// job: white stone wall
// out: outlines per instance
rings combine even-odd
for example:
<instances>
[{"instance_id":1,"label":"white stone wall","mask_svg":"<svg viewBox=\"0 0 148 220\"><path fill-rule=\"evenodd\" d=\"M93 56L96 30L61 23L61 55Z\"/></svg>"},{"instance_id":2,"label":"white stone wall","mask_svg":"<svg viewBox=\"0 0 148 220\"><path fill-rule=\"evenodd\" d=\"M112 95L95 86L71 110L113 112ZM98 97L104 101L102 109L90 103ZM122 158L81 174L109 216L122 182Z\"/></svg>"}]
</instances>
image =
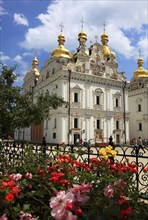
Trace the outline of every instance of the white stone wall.
<instances>
[{"instance_id":1,"label":"white stone wall","mask_svg":"<svg viewBox=\"0 0 148 220\"><path fill-rule=\"evenodd\" d=\"M129 103L130 121L129 125L130 133L130 139L141 137L143 139L148 139L148 119L147 121L148 113L148 97L144 91L143 89L143 94L140 89L139 91L137 90L138 91L134 91L130 92L129 99ZM140 132L139 127L139 123L143 124L142 125L142 129ZM141 111L138 111L138 104L142 105L141 106Z\"/></svg>"}]
</instances>

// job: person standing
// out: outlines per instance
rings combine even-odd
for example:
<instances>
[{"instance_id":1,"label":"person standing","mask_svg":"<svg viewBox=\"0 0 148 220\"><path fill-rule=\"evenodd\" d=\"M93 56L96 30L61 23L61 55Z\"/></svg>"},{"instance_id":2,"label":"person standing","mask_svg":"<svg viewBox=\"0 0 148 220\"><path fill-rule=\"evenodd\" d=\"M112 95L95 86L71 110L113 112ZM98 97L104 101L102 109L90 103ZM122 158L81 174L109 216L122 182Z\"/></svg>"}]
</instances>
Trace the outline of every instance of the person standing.
<instances>
[{"instance_id":1,"label":"person standing","mask_svg":"<svg viewBox=\"0 0 148 220\"><path fill-rule=\"evenodd\" d=\"M142 148L142 141L141 137L139 137L138 142L139 148Z\"/></svg>"},{"instance_id":2,"label":"person standing","mask_svg":"<svg viewBox=\"0 0 148 220\"><path fill-rule=\"evenodd\" d=\"M45 136L43 136L42 145L42 150L43 154L46 154L46 140Z\"/></svg>"}]
</instances>

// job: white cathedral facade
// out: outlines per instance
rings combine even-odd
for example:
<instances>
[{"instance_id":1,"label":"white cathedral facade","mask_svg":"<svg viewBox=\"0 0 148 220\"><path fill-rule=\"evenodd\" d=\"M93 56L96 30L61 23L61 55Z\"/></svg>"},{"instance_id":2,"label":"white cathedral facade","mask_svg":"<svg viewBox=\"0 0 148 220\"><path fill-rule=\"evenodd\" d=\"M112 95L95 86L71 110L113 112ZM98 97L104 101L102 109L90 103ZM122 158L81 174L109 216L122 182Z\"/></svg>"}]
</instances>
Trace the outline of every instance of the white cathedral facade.
<instances>
[{"instance_id":1,"label":"white cathedral facade","mask_svg":"<svg viewBox=\"0 0 148 220\"><path fill-rule=\"evenodd\" d=\"M81 138L85 141L92 140L92 143L108 143L110 135L112 135L115 144L129 143L130 139L129 132L129 113L128 90L129 84L126 80L123 73L117 71L118 65L116 59L116 54L109 49L108 44L108 35L104 32L101 36L101 43L96 42L87 49L86 46L87 36L82 27L81 31L78 35L78 47L73 55L64 47L65 37L62 31L58 37L58 47L51 53L51 57L47 60L39 73L38 68L38 61L36 57L32 60L32 70L27 73L24 78L23 91L24 96L29 91L34 91L34 102L36 96L40 93L49 92L49 94L55 94L64 98L64 100L69 102L70 104L68 108L60 107L56 110L50 110L48 119L47 117L42 124L37 126L33 125L29 128L22 129L15 132L15 139L36 142L41 142L44 135L47 143L59 143L64 142L67 144L75 144L77 139Z\"/></svg>"}]
</instances>

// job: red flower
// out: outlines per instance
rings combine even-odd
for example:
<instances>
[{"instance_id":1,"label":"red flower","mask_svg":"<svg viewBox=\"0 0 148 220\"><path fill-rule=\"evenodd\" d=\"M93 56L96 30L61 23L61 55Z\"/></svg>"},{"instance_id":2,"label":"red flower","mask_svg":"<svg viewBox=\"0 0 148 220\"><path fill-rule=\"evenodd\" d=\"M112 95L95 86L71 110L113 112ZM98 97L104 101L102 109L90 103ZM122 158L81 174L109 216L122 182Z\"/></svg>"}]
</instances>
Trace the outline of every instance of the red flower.
<instances>
[{"instance_id":1,"label":"red flower","mask_svg":"<svg viewBox=\"0 0 148 220\"><path fill-rule=\"evenodd\" d=\"M68 210L72 210L73 206L71 202L67 202L66 205L66 209Z\"/></svg>"},{"instance_id":2,"label":"red flower","mask_svg":"<svg viewBox=\"0 0 148 220\"><path fill-rule=\"evenodd\" d=\"M5 188L5 186L0 186L0 190L4 190Z\"/></svg>"},{"instance_id":3,"label":"red flower","mask_svg":"<svg viewBox=\"0 0 148 220\"><path fill-rule=\"evenodd\" d=\"M43 170L39 170L39 173L43 176L41 177L45 176L45 172Z\"/></svg>"},{"instance_id":4,"label":"red flower","mask_svg":"<svg viewBox=\"0 0 148 220\"><path fill-rule=\"evenodd\" d=\"M55 176L50 178L49 177L49 181L53 182L51 181L56 182L60 179L59 178Z\"/></svg>"},{"instance_id":5,"label":"red flower","mask_svg":"<svg viewBox=\"0 0 148 220\"><path fill-rule=\"evenodd\" d=\"M17 196L19 191L19 187L15 186L17 187L12 187L12 193Z\"/></svg>"},{"instance_id":6,"label":"red flower","mask_svg":"<svg viewBox=\"0 0 148 220\"><path fill-rule=\"evenodd\" d=\"M77 215L81 215L82 213L81 207L80 209L79 207L76 211L76 212Z\"/></svg>"},{"instance_id":7,"label":"red flower","mask_svg":"<svg viewBox=\"0 0 148 220\"><path fill-rule=\"evenodd\" d=\"M1 183L5 186L8 186L8 182L9 181L5 180Z\"/></svg>"},{"instance_id":8,"label":"red flower","mask_svg":"<svg viewBox=\"0 0 148 220\"><path fill-rule=\"evenodd\" d=\"M68 183L68 180L63 179L61 180L60 181L61 185L64 186Z\"/></svg>"},{"instance_id":9,"label":"red flower","mask_svg":"<svg viewBox=\"0 0 148 220\"><path fill-rule=\"evenodd\" d=\"M13 188L15 183L14 184L14 180L10 180L7 184L9 187L10 188L12 189Z\"/></svg>"},{"instance_id":10,"label":"red flower","mask_svg":"<svg viewBox=\"0 0 148 220\"><path fill-rule=\"evenodd\" d=\"M145 167L143 170L143 172L148 172L148 167Z\"/></svg>"},{"instance_id":11,"label":"red flower","mask_svg":"<svg viewBox=\"0 0 148 220\"><path fill-rule=\"evenodd\" d=\"M14 200L14 195L11 193L10 193L6 195L5 198L8 202L10 202Z\"/></svg>"},{"instance_id":12,"label":"red flower","mask_svg":"<svg viewBox=\"0 0 148 220\"><path fill-rule=\"evenodd\" d=\"M131 207L129 205L126 209L122 210L121 209L121 213L123 216L127 216L131 215L132 211Z\"/></svg>"}]
</instances>

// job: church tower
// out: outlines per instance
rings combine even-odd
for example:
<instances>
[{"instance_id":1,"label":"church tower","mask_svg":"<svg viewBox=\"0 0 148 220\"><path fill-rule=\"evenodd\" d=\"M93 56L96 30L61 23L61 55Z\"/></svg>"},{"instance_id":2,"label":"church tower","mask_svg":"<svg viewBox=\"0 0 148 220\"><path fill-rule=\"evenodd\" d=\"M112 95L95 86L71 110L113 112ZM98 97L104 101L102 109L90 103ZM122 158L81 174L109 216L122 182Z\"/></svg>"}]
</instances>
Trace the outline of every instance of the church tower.
<instances>
[{"instance_id":1,"label":"church tower","mask_svg":"<svg viewBox=\"0 0 148 220\"><path fill-rule=\"evenodd\" d=\"M139 56L137 61L138 67L138 68L133 74L133 76L130 82L129 91L129 100L130 120L130 135L131 139L136 138L137 140L140 136L143 139L148 139L148 70L145 70L143 67L143 60L141 57L141 52L139 49Z\"/></svg>"}]
</instances>

